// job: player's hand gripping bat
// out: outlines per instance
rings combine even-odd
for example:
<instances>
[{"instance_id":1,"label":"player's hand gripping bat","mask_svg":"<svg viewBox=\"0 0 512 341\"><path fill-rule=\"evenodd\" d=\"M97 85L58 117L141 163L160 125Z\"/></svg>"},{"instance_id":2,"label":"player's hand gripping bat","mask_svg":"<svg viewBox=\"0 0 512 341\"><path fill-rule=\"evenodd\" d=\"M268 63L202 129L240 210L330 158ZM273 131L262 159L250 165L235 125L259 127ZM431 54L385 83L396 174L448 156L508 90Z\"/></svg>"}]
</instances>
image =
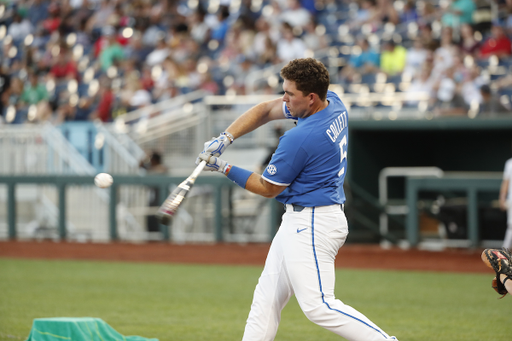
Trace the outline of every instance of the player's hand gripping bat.
<instances>
[{"instance_id":1,"label":"player's hand gripping bat","mask_svg":"<svg viewBox=\"0 0 512 341\"><path fill-rule=\"evenodd\" d=\"M157 211L157 216L162 224L168 225L179 207L193 186L195 181L197 177L206 165L206 161L201 161L189 177L181 183L179 185L167 198Z\"/></svg>"}]
</instances>

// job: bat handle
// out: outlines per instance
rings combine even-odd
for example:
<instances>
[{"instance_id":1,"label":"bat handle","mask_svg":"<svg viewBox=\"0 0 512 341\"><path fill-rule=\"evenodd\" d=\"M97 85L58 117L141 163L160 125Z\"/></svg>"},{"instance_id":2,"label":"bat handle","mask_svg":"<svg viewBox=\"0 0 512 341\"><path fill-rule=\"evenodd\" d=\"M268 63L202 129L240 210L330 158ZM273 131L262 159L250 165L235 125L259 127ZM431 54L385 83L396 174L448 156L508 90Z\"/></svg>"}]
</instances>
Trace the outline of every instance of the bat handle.
<instances>
[{"instance_id":1,"label":"bat handle","mask_svg":"<svg viewBox=\"0 0 512 341\"><path fill-rule=\"evenodd\" d=\"M204 161L201 161L190 176L190 178L195 179L204 168L206 165L206 161L202 160Z\"/></svg>"}]
</instances>

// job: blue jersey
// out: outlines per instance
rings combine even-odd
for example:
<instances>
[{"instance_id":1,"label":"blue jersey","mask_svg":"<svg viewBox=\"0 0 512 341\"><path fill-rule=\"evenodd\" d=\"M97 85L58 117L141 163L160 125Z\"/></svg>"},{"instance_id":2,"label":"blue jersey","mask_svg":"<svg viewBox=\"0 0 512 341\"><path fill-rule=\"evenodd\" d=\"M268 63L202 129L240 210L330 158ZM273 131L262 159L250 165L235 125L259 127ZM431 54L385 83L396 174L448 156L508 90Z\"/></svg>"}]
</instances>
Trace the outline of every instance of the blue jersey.
<instances>
[{"instance_id":1,"label":"blue jersey","mask_svg":"<svg viewBox=\"0 0 512 341\"><path fill-rule=\"evenodd\" d=\"M287 187L276 199L285 204L296 204L308 207L341 204L345 203L345 195L343 189L343 184L347 168L348 124L348 116L346 108L337 95L331 91L327 92L328 107L308 117L297 119L297 126L285 133L281 138L278 146L269 164L262 175L265 180L273 184ZM287 118L292 118L284 105L283 108L284 114Z\"/></svg>"}]
</instances>

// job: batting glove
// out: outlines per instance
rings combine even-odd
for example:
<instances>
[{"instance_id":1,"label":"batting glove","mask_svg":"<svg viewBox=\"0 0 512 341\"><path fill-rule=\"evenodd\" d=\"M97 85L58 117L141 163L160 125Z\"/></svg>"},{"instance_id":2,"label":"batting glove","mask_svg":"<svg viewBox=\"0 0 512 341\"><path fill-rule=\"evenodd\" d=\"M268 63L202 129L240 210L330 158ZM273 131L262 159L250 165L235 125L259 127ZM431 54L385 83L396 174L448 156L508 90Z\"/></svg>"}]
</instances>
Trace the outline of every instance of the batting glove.
<instances>
[{"instance_id":1,"label":"batting glove","mask_svg":"<svg viewBox=\"0 0 512 341\"><path fill-rule=\"evenodd\" d=\"M234 139L232 134L228 132L223 132L219 137L213 138L209 141L205 142L203 151L199 154L204 154L216 156L220 156L230 144L232 144ZM201 161L198 155L194 164L198 165Z\"/></svg>"},{"instance_id":2,"label":"batting glove","mask_svg":"<svg viewBox=\"0 0 512 341\"><path fill-rule=\"evenodd\" d=\"M211 171L215 171L219 172L223 174L226 174L227 172L231 167L232 166L225 161L221 159L211 155L205 153L201 153L198 158L200 161L198 162L205 161L207 162L207 164L204 169L204 170Z\"/></svg>"}]
</instances>

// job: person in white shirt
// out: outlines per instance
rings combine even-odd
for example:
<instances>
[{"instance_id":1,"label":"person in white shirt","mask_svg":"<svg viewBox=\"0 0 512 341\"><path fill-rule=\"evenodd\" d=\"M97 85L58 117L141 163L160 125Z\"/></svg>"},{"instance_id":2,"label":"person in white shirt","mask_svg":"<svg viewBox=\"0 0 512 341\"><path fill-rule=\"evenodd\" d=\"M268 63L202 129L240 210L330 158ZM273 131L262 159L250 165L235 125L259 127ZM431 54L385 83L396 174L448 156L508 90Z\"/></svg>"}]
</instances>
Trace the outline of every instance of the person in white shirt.
<instances>
[{"instance_id":1,"label":"person in white shirt","mask_svg":"<svg viewBox=\"0 0 512 341\"><path fill-rule=\"evenodd\" d=\"M278 58L282 61L289 61L295 59L304 57L304 53L306 49L306 47L303 41L294 35L292 27L287 23L283 23L282 28L282 38L279 42L277 46L277 54Z\"/></svg>"},{"instance_id":2,"label":"person in white shirt","mask_svg":"<svg viewBox=\"0 0 512 341\"><path fill-rule=\"evenodd\" d=\"M499 199L499 205L502 210L507 212L507 228L503 244L503 247L510 248L512 247L512 207L511 203L512 197L512 157L506 161L503 175L503 179L501 185Z\"/></svg>"},{"instance_id":3,"label":"person in white shirt","mask_svg":"<svg viewBox=\"0 0 512 341\"><path fill-rule=\"evenodd\" d=\"M280 16L281 21L289 23L293 27L299 27L303 28L308 24L311 18L310 12L306 9L302 7L299 0L287 0L287 6L283 8L283 11Z\"/></svg>"},{"instance_id":4,"label":"person in white shirt","mask_svg":"<svg viewBox=\"0 0 512 341\"><path fill-rule=\"evenodd\" d=\"M9 26L7 32L12 38L15 42L19 42L27 36L33 32L33 27L29 20L22 18L20 14L16 13L13 17L13 22Z\"/></svg>"}]
</instances>

